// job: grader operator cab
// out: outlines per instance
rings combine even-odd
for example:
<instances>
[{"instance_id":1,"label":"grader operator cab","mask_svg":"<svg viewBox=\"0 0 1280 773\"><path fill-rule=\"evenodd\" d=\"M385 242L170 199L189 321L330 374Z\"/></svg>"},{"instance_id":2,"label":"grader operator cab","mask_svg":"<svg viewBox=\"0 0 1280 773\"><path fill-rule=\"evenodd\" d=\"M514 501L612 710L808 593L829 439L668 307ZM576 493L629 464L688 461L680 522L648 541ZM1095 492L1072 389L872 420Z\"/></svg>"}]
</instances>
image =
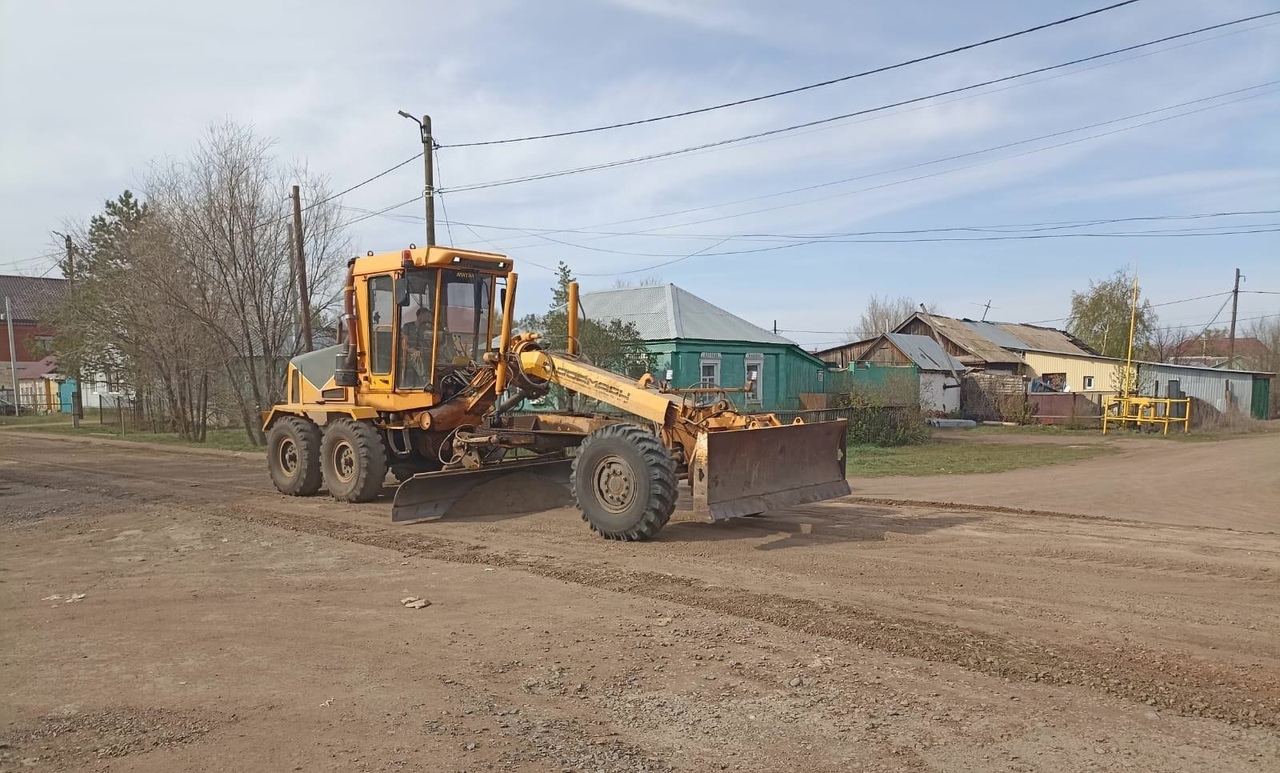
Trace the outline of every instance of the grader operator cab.
<instances>
[{"instance_id":1,"label":"grader operator cab","mask_svg":"<svg viewBox=\"0 0 1280 773\"><path fill-rule=\"evenodd\" d=\"M392 509L393 521L437 519L476 485L516 472L535 473L568 485L587 524L607 539L635 540L654 537L675 510L679 477L688 479L695 511L720 519L846 495L844 421L782 425L774 415L740 413L725 392L671 390L647 374L638 380L594 366L577 352L577 284L570 285L568 352L545 351L537 334L512 335L517 279L506 256L434 246L352 258L344 287L343 339L340 345L294 357L287 370L286 401L263 414L270 475L279 492L298 496L315 495L323 485L335 499L350 502L370 501L380 493L389 470L399 482ZM513 413L525 400L545 396L553 384L624 412L625 416L573 413Z\"/></svg>"}]
</instances>

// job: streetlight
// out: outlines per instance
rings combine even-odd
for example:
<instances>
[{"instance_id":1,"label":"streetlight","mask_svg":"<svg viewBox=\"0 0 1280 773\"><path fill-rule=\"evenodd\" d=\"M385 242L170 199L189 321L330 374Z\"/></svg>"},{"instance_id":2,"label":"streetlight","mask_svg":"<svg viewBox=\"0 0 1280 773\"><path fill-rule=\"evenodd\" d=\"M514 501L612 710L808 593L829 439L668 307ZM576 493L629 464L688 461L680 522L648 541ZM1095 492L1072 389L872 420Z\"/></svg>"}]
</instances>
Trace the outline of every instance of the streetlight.
<instances>
[{"instance_id":1,"label":"streetlight","mask_svg":"<svg viewBox=\"0 0 1280 773\"><path fill-rule=\"evenodd\" d=\"M431 132L431 121L430 116L424 114L421 120L403 110L398 110L398 114L417 123L420 130L424 162L424 177L425 185L424 189L426 224L426 242L429 247L436 244L435 236L433 162L433 142Z\"/></svg>"}]
</instances>

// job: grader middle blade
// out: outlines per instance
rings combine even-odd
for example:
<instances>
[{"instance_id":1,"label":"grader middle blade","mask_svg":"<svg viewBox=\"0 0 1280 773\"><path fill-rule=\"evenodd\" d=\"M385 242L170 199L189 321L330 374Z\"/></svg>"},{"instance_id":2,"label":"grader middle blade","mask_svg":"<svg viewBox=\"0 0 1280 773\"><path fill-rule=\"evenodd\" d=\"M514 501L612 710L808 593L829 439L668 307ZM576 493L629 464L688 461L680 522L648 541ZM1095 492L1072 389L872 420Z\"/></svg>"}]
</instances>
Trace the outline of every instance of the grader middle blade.
<instances>
[{"instance_id":1,"label":"grader middle blade","mask_svg":"<svg viewBox=\"0 0 1280 773\"><path fill-rule=\"evenodd\" d=\"M393 502L392 521L397 522L439 519L446 515L456 503L479 486L494 482L501 478L519 473L533 474L566 487L564 495L568 497L572 460L561 456L550 459L532 459L504 462L476 470L454 470L438 472L421 473L403 482L396 491Z\"/></svg>"},{"instance_id":2,"label":"grader middle blade","mask_svg":"<svg viewBox=\"0 0 1280 773\"><path fill-rule=\"evenodd\" d=\"M764 512L768 510L830 499L851 494L846 478L846 419L829 422L707 432L699 438L692 479L694 505L698 511L708 513L716 520Z\"/></svg>"}]
</instances>

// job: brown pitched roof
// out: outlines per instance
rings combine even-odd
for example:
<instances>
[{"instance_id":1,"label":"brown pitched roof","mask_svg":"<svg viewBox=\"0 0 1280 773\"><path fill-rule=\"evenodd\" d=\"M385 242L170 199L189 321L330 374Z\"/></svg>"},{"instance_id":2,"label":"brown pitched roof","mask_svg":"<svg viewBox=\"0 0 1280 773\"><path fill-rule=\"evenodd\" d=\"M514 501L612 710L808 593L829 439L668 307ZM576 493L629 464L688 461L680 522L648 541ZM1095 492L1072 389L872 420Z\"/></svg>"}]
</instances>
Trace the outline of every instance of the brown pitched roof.
<instances>
[{"instance_id":1,"label":"brown pitched roof","mask_svg":"<svg viewBox=\"0 0 1280 773\"><path fill-rule=\"evenodd\" d=\"M1177 357L1227 357L1230 350L1230 341L1226 338L1207 339L1195 338L1184 341L1176 346L1172 356ZM1272 354L1266 345L1258 339L1253 337L1237 337L1235 341L1235 356L1243 358L1265 358Z\"/></svg>"},{"instance_id":2,"label":"brown pitched roof","mask_svg":"<svg viewBox=\"0 0 1280 773\"><path fill-rule=\"evenodd\" d=\"M0 313L2 313L4 298L9 297L15 322L34 323L51 314L66 296L68 281L60 278L42 278L11 275L0 275Z\"/></svg>"},{"instance_id":3,"label":"brown pitched roof","mask_svg":"<svg viewBox=\"0 0 1280 773\"><path fill-rule=\"evenodd\" d=\"M1001 347L969 326L962 320L929 313L928 319L939 334L970 354L958 357L959 361L967 365L982 363L1003 363L1017 364L1022 362L1022 357ZM919 319L923 322L924 318L918 311L897 327L893 332L904 332L912 320Z\"/></svg>"},{"instance_id":4,"label":"brown pitched roof","mask_svg":"<svg viewBox=\"0 0 1280 773\"><path fill-rule=\"evenodd\" d=\"M18 381L33 379L54 375L58 372L58 361L56 356L50 356L38 361L26 362L22 361L16 362ZM0 388L10 388L11 374L10 363L3 360L0 364Z\"/></svg>"}]
</instances>

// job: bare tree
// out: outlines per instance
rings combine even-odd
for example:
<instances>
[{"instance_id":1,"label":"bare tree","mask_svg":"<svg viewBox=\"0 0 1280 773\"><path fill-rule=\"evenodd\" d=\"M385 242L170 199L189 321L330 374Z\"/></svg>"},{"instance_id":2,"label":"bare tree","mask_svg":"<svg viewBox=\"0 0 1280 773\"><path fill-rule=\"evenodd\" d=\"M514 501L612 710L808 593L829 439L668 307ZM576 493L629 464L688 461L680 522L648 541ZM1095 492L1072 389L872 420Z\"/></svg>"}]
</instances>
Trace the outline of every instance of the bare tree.
<instances>
[{"instance_id":1,"label":"bare tree","mask_svg":"<svg viewBox=\"0 0 1280 773\"><path fill-rule=\"evenodd\" d=\"M847 330L846 337L851 341L869 338L891 331L919 309L920 304L908 296L891 297L887 295L883 297L873 294L869 298L860 318L858 326ZM926 304L926 308L933 311L933 304Z\"/></svg>"},{"instance_id":2,"label":"bare tree","mask_svg":"<svg viewBox=\"0 0 1280 773\"><path fill-rule=\"evenodd\" d=\"M1177 349L1184 339L1184 335L1179 327L1168 325L1161 325L1157 323L1152 326L1142 347L1140 356L1144 359L1154 362L1166 362L1175 355Z\"/></svg>"},{"instance_id":3,"label":"bare tree","mask_svg":"<svg viewBox=\"0 0 1280 773\"><path fill-rule=\"evenodd\" d=\"M127 387L136 401L153 404L169 426L183 438L203 441L208 417L211 372L205 354L209 344L207 332L174 304L164 278L175 268L176 249L166 221L127 191L91 220L87 228L73 228L77 254L76 285L59 312L59 350L67 363L86 374L109 374L112 381Z\"/></svg>"},{"instance_id":4,"label":"bare tree","mask_svg":"<svg viewBox=\"0 0 1280 773\"><path fill-rule=\"evenodd\" d=\"M257 416L282 396L284 369L289 358L300 352L298 308L288 227L292 217L286 191L295 182L301 185L306 203L304 241L313 314L322 314L333 306L340 263L348 248L341 232L336 202L329 202L326 181L301 167L282 167L271 153L273 142L232 121L212 126L187 159L154 167L146 183L150 201L173 234L174 264L160 276L174 304L201 325L213 345L206 357L221 368L251 440L260 441Z\"/></svg>"},{"instance_id":5,"label":"bare tree","mask_svg":"<svg viewBox=\"0 0 1280 773\"><path fill-rule=\"evenodd\" d=\"M636 287L659 286L667 284L664 278L655 274L650 274L636 279L630 279L620 278L616 279L610 289L626 289Z\"/></svg>"},{"instance_id":6,"label":"bare tree","mask_svg":"<svg viewBox=\"0 0 1280 773\"><path fill-rule=\"evenodd\" d=\"M303 349L290 229L289 186L299 184L304 198L304 241L312 316L323 319L336 307L342 262L348 251L337 204L329 199L327 181L299 164L281 165L271 153L273 142L231 121L212 126L186 159L154 165L144 184L148 200L144 205L127 192L75 233L79 253L75 291L60 314L61 350L71 365L125 373L135 397L156 393L179 434L201 440L211 415L236 417L254 442L260 442L259 413L281 397L287 361Z\"/></svg>"}]
</instances>

